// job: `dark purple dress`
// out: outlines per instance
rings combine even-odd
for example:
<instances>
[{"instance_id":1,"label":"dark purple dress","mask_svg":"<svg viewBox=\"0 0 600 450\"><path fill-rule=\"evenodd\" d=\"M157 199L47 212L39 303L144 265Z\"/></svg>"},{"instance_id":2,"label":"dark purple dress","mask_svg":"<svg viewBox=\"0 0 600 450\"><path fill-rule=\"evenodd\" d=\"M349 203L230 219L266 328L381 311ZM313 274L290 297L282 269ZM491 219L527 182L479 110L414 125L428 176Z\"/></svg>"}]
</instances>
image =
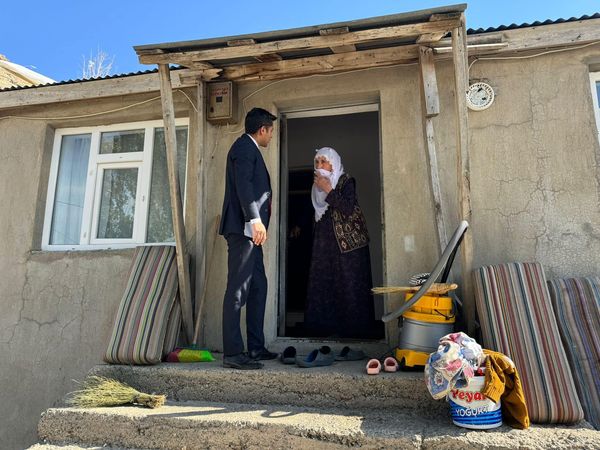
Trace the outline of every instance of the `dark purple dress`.
<instances>
[{"instance_id":1,"label":"dark purple dress","mask_svg":"<svg viewBox=\"0 0 600 450\"><path fill-rule=\"evenodd\" d=\"M378 327L374 320L374 304L371 292L372 280L369 249L368 245L345 253L341 252L334 233L331 209L336 208L347 217L352 213L356 199L354 178L350 178L344 185L341 192L337 189L332 190L325 199L329 206L325 213L315 225L307 295L307 304L305 314L305 325L310 336L318 337L367 338L379 337Z\"/></svg>"}]
</instances>

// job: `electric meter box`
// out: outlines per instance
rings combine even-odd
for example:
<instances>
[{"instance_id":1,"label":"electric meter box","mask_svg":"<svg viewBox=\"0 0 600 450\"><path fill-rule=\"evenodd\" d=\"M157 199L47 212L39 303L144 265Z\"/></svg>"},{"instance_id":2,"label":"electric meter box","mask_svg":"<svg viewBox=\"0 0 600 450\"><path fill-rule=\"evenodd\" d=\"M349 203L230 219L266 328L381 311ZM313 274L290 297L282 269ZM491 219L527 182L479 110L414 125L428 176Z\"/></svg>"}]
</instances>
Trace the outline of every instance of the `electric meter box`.
<instances>
[{"instance_id":1,"label":"electric meter box","mask_svg":"<svg viewBox=\"0 0 600 450\"><path fill-rule=\"evenodd\" d=\"M212 123L219 124L230 124L237 123L237 95L235 84L229 80L222 82L217 82L207 83L207 120Z\"/></svg>"}]
</instances>

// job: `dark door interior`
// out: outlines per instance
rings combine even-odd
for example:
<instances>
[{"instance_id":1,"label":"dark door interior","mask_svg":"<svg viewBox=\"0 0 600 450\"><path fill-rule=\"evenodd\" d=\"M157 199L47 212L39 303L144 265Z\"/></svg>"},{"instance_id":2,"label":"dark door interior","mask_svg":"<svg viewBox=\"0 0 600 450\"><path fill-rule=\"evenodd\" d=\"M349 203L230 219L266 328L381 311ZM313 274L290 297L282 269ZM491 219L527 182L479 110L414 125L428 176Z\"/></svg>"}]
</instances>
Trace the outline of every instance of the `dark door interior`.
<instances>
[{"instance_id":1,"label":"dark door interior","mask_svg":"<svg viewBox=\"0 0 600 450\"><path fill-rule=\"evenodd\" d=\"M370 245L373 285L381 285L383 276L382 252L381 189L379 138L379 111L370 111L350 114L300 118L287 118L285 140L287 151L282 160L287 167L282 167L282 178L287 180L287 200L284 225L286 236L281 242L285 247L281 276L285 277L280 286L284 287L285 305L284 312L285 316L284 337L309 337L303 327L304 312L312 248L312 232L314 224L314 211L311 199L311 189L313 181L313 160L316 149L326 146L334 148L340 154L345 171L356 179L359 202L366 218L371 240ZM375 316L379 318L384 313L380 298L374 297ZM383 326L379 337L383 337Z\"/></svg>"}]
</instances>

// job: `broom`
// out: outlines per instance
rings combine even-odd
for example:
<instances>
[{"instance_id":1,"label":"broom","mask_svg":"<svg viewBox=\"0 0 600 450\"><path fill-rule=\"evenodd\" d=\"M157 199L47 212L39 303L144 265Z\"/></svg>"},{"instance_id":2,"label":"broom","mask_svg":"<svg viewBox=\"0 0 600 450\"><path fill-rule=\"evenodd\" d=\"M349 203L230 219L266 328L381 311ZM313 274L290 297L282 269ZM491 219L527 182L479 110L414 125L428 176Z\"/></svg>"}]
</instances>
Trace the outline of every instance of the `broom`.
<instances>
[{"instance_id":1,"label":"broom","mask_svg":"<svg viewBox=\"0 0 600 450\"><path fill-rule=\"evenodd\" d=\"M86 408L116 406L128 404L140 405L150 408L157 408L163 405L166 399L165 395L146 394L139 391L128 385L113 379L94 375L87 378L82 384L82 389L69 393L66 403L72 406Z\"/></svg>"},{"instance_id":2,"label":"broom","mask_svg":"<svg viewBox=\"0 0 600 450\"><path fill-rule=\"evenodd\" d=\"M212 266L212 258L218 234L218 228L220 221L220 215L216 215L213 227L212 244L210 247L210 251L206 256L206 263L208 267L206 268L204 281L198 306L196 309L196 318L193 339L190 346L181 348L176 348L167 355L166 362L179 362L183 363L202 362L210 362L216 360L207 349L200 349L198 345L202 313L205 300L207 293L207 287L210 276L210 270Z\"/></svg>"},{"instance_id":3,"label":"broom","mask_svg":"<svg viewBox=\"0 0 600 450\"><path fill-rule=\"evenodd\" d=\"M388 287L375 287L371 289L374 294L391 294L405 292L417 292L420 288L420 286L412 286L408 287L396 286L392 286ZM442 295L446 294L450 291L458 288L458 285L453 283L452 284L442 283L435 283L427 290L427 294L433 294Z\"/></svg>"}]
</instances>

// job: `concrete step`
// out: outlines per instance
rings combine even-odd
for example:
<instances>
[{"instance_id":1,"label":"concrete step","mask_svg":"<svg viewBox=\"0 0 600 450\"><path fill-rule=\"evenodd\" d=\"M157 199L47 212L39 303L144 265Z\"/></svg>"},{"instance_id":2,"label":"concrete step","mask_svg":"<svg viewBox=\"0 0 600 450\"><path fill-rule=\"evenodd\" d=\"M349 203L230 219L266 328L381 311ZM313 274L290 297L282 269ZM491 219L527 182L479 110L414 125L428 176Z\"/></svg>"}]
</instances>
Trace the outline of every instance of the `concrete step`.
<instances>
[{"instance_id":1,"label":"concrete step","mask_svg":"<svg viewBox=\"0 0 600 450\"><path fill-rule=\"evenodd\" d=\"M27 450L142 450L140 449L128 449L114 447L100 446L102 447L94 446L64 445L42 444L38 443L28 448Z\"/></svg>"},{"instance_id":2,"label":"concrete step","mask_svg":"<svg viewBox=\"0 0 600 450\"><path fill-rule=\"evenodd\" d=\"M49 444L60 445L72 444L151 449L216 449L227 448L260 449L334 449L352 447L371 449L484 449L600 449L600 433L585 426L534 426L527 430L514 430L504 426L491 431L471 431L453 426L450 419L427 419L389 410L358 411L345 408L317 408L200 402L169 402L155 411L139 407L125 407L86 409L62 408L50 409L43 414L38 429L40 438Z\"/></svg>"},{"instance_id":3,"label":"concrete step","mask_svg":"<svg viewBox=\"0 0 600 450\"><path fill-rule=\"evenodd\" d=\"M260 370L243 371L223 368L221 359L208 363L184 364L162 364L155 366L124 366L106 365L96 366L91 373L121 380L144 392L166 394L169 399L181 401L202 401L319 407L342 407L362 410L369 409L414 411L422 417L436 418L447 415L448 407L444 402L436 402L429 396L422 372L411 372L381 373L377 375L367 375L365 369L366 361L348 362L337 362L330 366L306 369L291 365L284 365L277 361L264 361L265 367Z\"/></svg>"}]
</instances>

